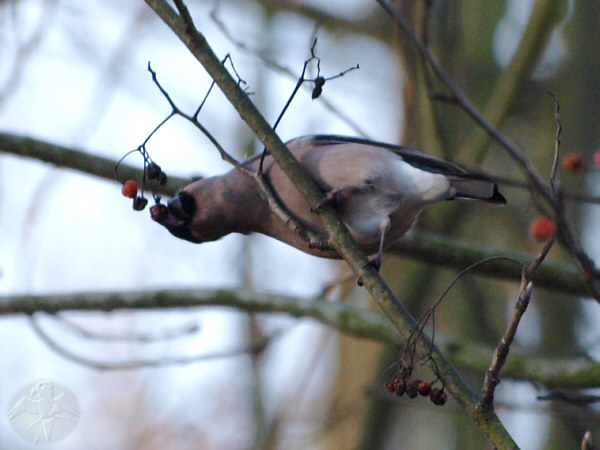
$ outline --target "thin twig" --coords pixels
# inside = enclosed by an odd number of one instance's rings
[[[359,65],[351,67],[333,76],[325,78],[321,76],[320,59],[315,53],[315,49],[317,44],[317,38],[314,38],[314,40],[310,50],[311,55],[304,63],[302,71],[292,92],[281,111],[273,126],[273,130],[276,130],[296,95],[303,84],[308,81],[311,81],[315,83],[315,87],[313,91],[313,99],[321,95],[322,88],[326,81],[332,80],[344,76],[350,71],[359,69]],[[306,71],[309,65],[312,61],[316,61],[317,69],[317,76],[313,79],[309,79],[305,78]],[[266,146],[262,153],[258,171],[262,174],[263,170],[264,159],[267,153]]]
[[[162,357],[154,359],[133,359],[121,362],[105,362],[85,357],[72,352],[56,341],[40,326],[38,319],[34,315],[30,315],[29,320],[32,328],[38,337],[49,347],[65,358],[88,367],[101,370],[127,370],[136,369],[144,367],[160,367],[189,364],[243,355],[258,351],[270,343],[274,338],[279,337],[282,333],[276,333],[240,348],[196,355],[177,357]]]
[[[229,41],[241,50],[259,59],[265,66],[278,73],[282,74],[291,79],[297,80],[297,75],[290,69],[281,65],[263,52],[257,49],[252,48],[243,40],[237,39],[220,18],[218,14],[217,7],[211,11],[210,16],[217,26]],[[342,111],[325,98],[320,98],[320,101],[324,108],[349,126],[349,128],[354,130],[355,134],[362,137],[369,138],[368,133],[348,114]]]
[[[60,315],[54,315],[60,324],[77,336],[90,340],[107,341],[119,341],[143,343],[148,343],[160,341],[163,342],[168,340],[177,339],[194,334],[199,332],[201,328],[198,323],[194,321],[175,327],[171,327],[161,330],[148,333],[124,334],[112,334],[105,332],[93,332],[74,322]]]
[[[520,322],[529,304],[533,290],[533,286],[532,277],[534,273],[546,257],[554,242],[553,239],[546,243],[537,258],[528,266],[523,268],[521,285],[518,298],[511,318],[503,335],[496,348],[489,367],[485,376],[481,397],[477,405],[478,409],[485,413],[493,411],[494,405],[493,405],[495,389],[500,382],[499,375],[500,371],[506,362],[509,352]]]
[[[560,158],[560,141],[562,130],[562,126],[560,120],[560,104],[556,96],[553,93],[549,92],[548,93],[552,98],[555,104],[555,111],[554,115],[555,121],[557,126],[555,136],[555,146],[554,157],[549,182],[550,186],[554,193],[554,196],[556,196],[557,185],[556,176],[558,166]]]
[[[407,341],[406,349],[413,349],[409,352],[413,354],[409,359],[414,359],[414,345],[412,344],[420,334],[424,332],[424,328],[431,319],[432,324],[431,345],[432,346],[434,345],[435,335],[435,312],[437,308],[446,297],[447,295],[454,286],[462,277],[471,272],[478,267],[491,262],[494,261],[502,260],[511,262],[523,267],[522,263],[516,259],[510,257],[500,256],[492,256],[479,261],[478,261],[470,265],[457,274],[452,281],[446,288],[433,305],[423,314],[418,322],[418,326],[414,329]],[[422,360],[429,360],[430,358],[432,348],[431,346],[429,351]],[[403,354],[402,361],[405,357]]]

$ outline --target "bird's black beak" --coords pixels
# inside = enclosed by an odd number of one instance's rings
[[[154,205],[151,209],[151,215],[152,219],[164,226],[170,233],[179,238],[195,243],[201,243],[202,241],[193,235],[190,229],[190,224],[194,216],[196,209],[195,199],[192,195],[184,191],[181,191],[169,201],[166,206],[162,204]]]

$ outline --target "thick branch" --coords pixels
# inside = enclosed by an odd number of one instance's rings
[[[461,270],[478,262],[489,258],[496,257],[507,258],[503,260],[495,260],[476,266],[471,273],[489,276],[495,278],[517,281],[521,279],[521,268],[509,259],[516,260],[526,265],[535,257],[528,254],[496,248],[487,248],[457,239],[427,232],[413,232],[396,243],[389,251],[401,254],[406,257],[419,260],[429,264],[453,268]],[[549,260],[544,262],[534,273],[532,279],[537,289],[542,288],[548,289],[554,292],[562,292],[578,296],[590,298],[591,294],[579,271],[574,266],[561,262]]]
[[[203,35],[196,30],[187,9],[181,0],[174,0],[181,16],[178,16],[164,1],[158,0],[145,0],[185,44],[212,77],[243,119],[263,143],[278,164],[298,189],[309,205],[314,206],[322,199],[323,195],[312,179],[299,164],[245,94],[222,65],[211,49]],[[324,227],[328,233],[331,244],[363,281],[364,285],[398,330],[407,338],[416,325],[415,321],[372,266],[368,265],[368,260],[331,208],[327,207],[320,214]],[[425,335],[421,335],[417,343],[419,350],[424,353],[431,350],[432,359],[439,370],[439,374],[448,390],[486,434],[495,445],[502,448],[517,447],[494,413],[482,415],[475,408],[476,396],[473,390],[435,347]]]
[[[81,150],[77,150],[27,137],[4,133],[0,133],[0,152],[31,158],[63,168],[67,168],[105,179],[115,180],[114,173],[115,161],[103,157],[92,155]],[[157,183],[151,185],[155,193],[172,195],[191,181],[174,177],[169,177],[168,184],[163,186]],[[119,175],[122,180],[131,178],[141,180],[143,175],[143,170],[123,164],[119,166]]]

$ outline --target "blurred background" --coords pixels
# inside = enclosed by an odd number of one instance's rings
[[[401,349],[371,340],[348,337],[311,319],[293,319],[284,314],[250,314],[228,308],[213,307],[145,311],[65,312],[59,316],[35,315],[37,325],[68,351],[99,364],[166,360],[220,353],[220,357],[187,364],[169,364],[125,370],[102,370],[59,356],[39,338],[25,315],[7,315],[0,318],[0,407],[6,412],[18,390],[38,379],[51,379],[77,397],[80,418],[74,432],[54,446],[63,449],[127,449],[368,448],[372,449],[489,448],[487,440],[452,400],[442,409],[425,400],[388,397],[381,387]],[[228,53],[258,108],[273,123],[292,91],[316,36],[321,75],[331,77],[359,63],[360,68],[325,84],[321,99],[311,100],[311,85],[300,91],[278,129],[281,139],[319,133],[354,135],[411,146],[516,180],[524,178],[516,166],[450,102],[431,102],[428,94],[440,92],[410,44],[374,1],[192,1],[187,4],[198,27],[220,58]],[[233,236],[197,246],[174,238],[123,197],[117,183],[3,152],[0,138],[0,296],[175,288],[239,288],[309,299],[321,295],[327,287],[350,274],[345,264],[311,257],[264,236]],[[0,133],[26,136],[116,160],[139,145],[171,110],[147,71],[148,60],[177,106],[192,114],[210,87],[210,78],[163,22],[142,1],[0,0]],[[550,90],[561,103],[562,152],[581,152],[587,169],[574,174],[559,168],[558,177],[569,191],[598,195],[598,174],[590,160],[599,147],[600,9],[598,2],[545,0],[397,2],[451,76],[483,113],[524,149],[542,174],[550,174],[556,124]],[[587,429],[600,438],[600,417],[595,406],[535,400],[545,389],[525,381],[502,380],[497,396],[497,413],[519,445],[527,449],[576,448]],[[599,305],[573,295],[538,289],[521,325],[513,351],[550,358],[600,357]],[[509,205],[502,209],[462,203],[437,205],[425,212],[417,229],[466,240],[478,246],[536,254],[542,246],[528,235],[529,222],[538,214],[527,190],[504,186]],[[436,332],[493,347],[502,334],[518,291],[518,283],[468,276],[455,285],[436,315]],[[209,142],[184,120],[173,118],[154,135],[146,148],[168,175],[187,178],[218,174],[230,169]],[[416,317],[434,303],[458,272],[389,251],[384,262],[384,277]],[[262,148],[222,95],[214,89],[199,118],[225,148],[241,158]],[[568,212],[592,258],[599,256],[598,207],[592,203],[570,202]],[[375,310],[369,296],[352,281],[336,284],[328,299]],[[23,449],[40,448],[17,435],[4,414],[0,418],[0,448]],[[483,372],[458,367],[476,390],[482,385]],[[262,336],[272,336],[263,351],[252,353],[243,350]],[[571,261],[566,252],[555,246],[549,259]],[[134,154],[124,161],[141,169],[143,160]]]

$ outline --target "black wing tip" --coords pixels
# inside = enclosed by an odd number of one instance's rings
[[[448,200],[456,199],[470,201],[481,201],[495,205],[502,206],[508,203],[506,199],[499,191],[496,182],[493,185],[493,191],[490,196],[488,193],[487,195],[480,192],[467,191],[463,190],[456,192],[454,196],[449,198]],[[487,180],[480,178],[476,178],[485,181]],[[487,181],[490,183],[492,181]]]
[[[457,164],[446,161],[412,148],[380,142],[358,137],[354,137],[331,134],[316,134],[310,135],[302,136],[292,140],[310,141],[314,146],[327,145],[334,145],[346,143],[353,143],[369,145],[385,148],[398,154],[408,163],[416,167],[433,173],[437,173],[464,178],[478,179],[491,182],[490,178],[484,175],[475,173],[470,173],[463,167]],[[499,192],[497,184],[494,182],[494,189],[492,195],[487,198],[474,198],[479,200],[483,200],[496,205],[503,205],[507,204],[506,198]],[[466,199],[474,197],[462,197]]]
[[[494,184],[494,191],[492,195],[488,200],[491,204],[492,203],[499,205],[503,205],[507,204],[507,201],[505,197],[499,192],[497,184]]]

